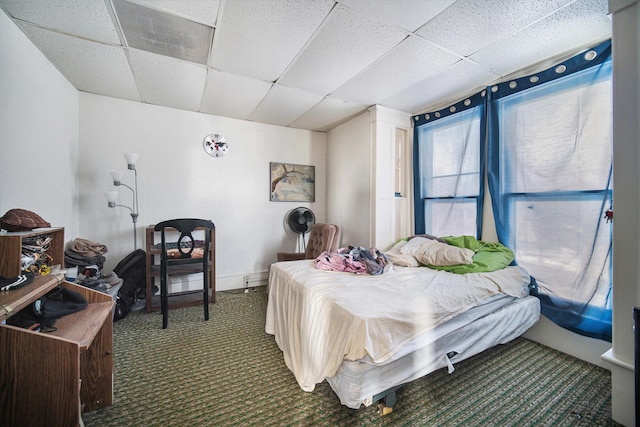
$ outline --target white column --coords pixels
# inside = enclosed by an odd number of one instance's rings
[[[396,129],[406,130],[407,138],[410,139],[411,118],[409,114],[378,105],[369,108],[371,125],[371,174],[370,178],[371,197],[372,203],[370,207],[372,246],[376,247],[381,250],[386,250],[397,240],[396,231],[396,201],[394,189],[395,175],[395,147]],[[409,222],[407,217],[400,220],[404,223]],[[408,235],[407,231],[402,237]]]
[[[609,0],[609,8],[613,22],[613,146],[614,171],[613,178],[613,191],[614,211],[613,236],[613,348],[602,357],[612,363],[612,414],[614,420],[628,427],[636,425],[635,420],[633,306],[640,306],[640,123],[639,105],[640,101],[640,5],[637,0]]]

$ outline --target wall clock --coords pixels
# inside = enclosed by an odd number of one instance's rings
[[[228,145],[225,138],[219,134],[211,134],[206,136],[203,142],[203,146],[205,151],[210,155],[216,157],[221,157],[228,153]]]

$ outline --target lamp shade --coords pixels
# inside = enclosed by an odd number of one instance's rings
[[[108,206],[111,207],[115,207],[119,196],[119,192],[114,190],[110,190],[105,192],[105,196],[108,202]]]
[[[119,186],[123,177],[124,173],[125,172],[114,170],[113,170],[110,172],[113,180],[113,183],[115,186]]]
[[[126,152],[125,157],[127,161],[129,171],[130,170],[135,170],[135,166],[138,159],[139,155],[135,153],[127,153]]]

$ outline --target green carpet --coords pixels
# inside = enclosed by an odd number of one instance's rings
[[[218,292],[217,303],[210,306],[211,319],[205,323],[202,306],[170,310],[168,330],[161,329],[161,314],[134,312],[114,324],[114,406],[83,415],[85,426],[557,426],[616,426],[611,419],[611,379],[608,371],[522,338],[494,348],[458,364],[453,375],[442,369],[401,388],[393,413],[381,417],[374,406],[354,410],[343,406],[325,381],[311,393],[303,392],[286,366],[273,337],[263,332],[267,298],[263,287],[248,293]]]

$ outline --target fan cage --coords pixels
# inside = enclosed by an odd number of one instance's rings
[[[298,234],[305,234],[310,231],[312,226],[315,222],[315,216],[311,210],[307,208],[294,208],[288,215],[287,222],[292,231]]]
[[[292,231],[298,235],[298,245],[304,253],[306,249],[305,235],[309,233],[315,221],[315,216],[309,208],[299,207],[290,211],[287,216],[286,219],[287,224]]]

